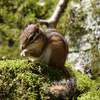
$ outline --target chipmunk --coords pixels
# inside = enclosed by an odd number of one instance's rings
[[[65,82],[61,82],[61,85],[58,81],[58,83],[53,85],[49,87],[49,91],[57,95],[56,96],[56,97],[63,96],[67,95],[68,96],[74,91],[76,84],[76,80],[70,72],[64,65],[68,54],[68,44],[64,37],[55,29],[49,29],[51,28],[44,29],[40,28],[39,24],[35,24],[27,25],[26,23],[25,28],[25,29],[21,35],[21,48],[23,51],[21,52],[21,56],[22,56],[37,60],[44,64],[47,64],[49,66],[53,66],[58,67],[65,73],[66,77],[67,80]]]

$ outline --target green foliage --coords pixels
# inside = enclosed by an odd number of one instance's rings
[[[11,59],[20,58],[20,51],[21,51],[19,47],[20,43],[20,36],[24,28],[25,23],[31,24],[34,23],[32,24],[38,23],[39,19],[46,19],[50,17],[51,17],[52,13],[56,6],[58,1],[56,0],[55,1],[55,2],[52,0],[16,0],[18,1],[14,0],[1,0],[0,3],[0,52],[3,52],[1,53],[0,54],[0,60],[4,55],[6,58],[7,59]],[[39,3],[44,2],[44,6],[39,5],[41,4]]]
[[[17,100],[19,99],[24,100],[22,99],[35,100],[41,98],[44,96],[43,91],[44,90],[43,85],[45,82],[47,83],[48,83],[50,82],[46,82],[47,80],[44,76],[43,78],[42,75],[40,75],[38,71],[38,67],[35,67],[33,63],[28,63],[28,61],[23,60],[19,61],[21,60],[7,60],[5,61],[1,61],[0,64],[0,98],[3,99],[7,99],[7,98],[11,100]]]
[[[1,10],[0,14],[1,18],[0,16],[0,21],[1,23],[5,23],[6,24],[12,28],[13,27],[24,28],[24,26],[26,22],[29,23],[35,23],[40,19],[42,18],[43,19],[49,18],[47,17],[51,14],[47,12],[53,11],[51,10],[51,6],[54,10],[53,6],[54,8],[54,4],[53,0],[49,1],[45,0],[45,3],[44,6],[40,6],[39,4],[40,2],[44,2],[44,1],[38,0],[16,0],[18,1],[14,0],[13,1],[11,0],[1,0],[0,5],[0,10]]]
[[[77,86],[76,91],[74,95],[71,99],[72,100],[99,100],[100,96],[99,93],[100,95],[100,90],[98,88],[100,84],[100,83],[98,84],[93,80],[89,79],[87,75],[84,75],[79,72],[75,71],[74,73],[75,73],[77,80]]]
[[[63,80],[64,76],[64,75],[61,70],[57,69],[59,68],[49,66],[49,67],[44,65],[38,66],[37,67],[34,63],[27,60],[8,60],[4,61],[0,61],[0,97],[1,99],[10,100],[27,100],[25,99],[32,100],[45,100],[50,96],[51,96],[49,100],[55,100],[53,96],[52,95],[47,93],[46,90],[49,85],[53,82],[51,81],[58,80]],[[77,86],[76,91],[73,97],[69,98],[69,100],[84,100],[82,99],[89,100],[99,100],[100,96],[100,89],[97,90],[98,86],[100,86],[100,83],[97,84],[93,79],[93,81],[88,78],[87,75],[82,75],[80,72],[74,71],[75,74],[77,79]],[[67,62],[66,65],[69,66],[71,65]],[[56,75],[55,73],[56,71]]]
[[[7,60],[5,61],[0,61],[0,98],[3,99],[17,100],[19,99],[24,100],[28,99],[29,100],[46,100],[44,99],[51,95],[50,100],[54,100],[51,98],[54,98],[53,95],[47,93],[46,90],[49,85],[53,82],[51,81],[57,80],[55,81],[62,80],[63,80],[64,76],[64,75],[60,69],[55,67],[49,66],[49,67],[45,65],[38,66],[34,64],[34,63],[27,60]]]
[[[87,77],[87,75],[83,75],[78,72],[74,72],[77,74],[75,74],[78,80],[77,81],[77,88],[76,92],[77,90],[76,95],[78,95],[77,100],[99,100],[100,96],[100,90],[97,90],[98,86],[99,88],[100,83],[97,84],[95,81],[96,80],[92,80]],[[78,93],[80,94],[77,94]]]

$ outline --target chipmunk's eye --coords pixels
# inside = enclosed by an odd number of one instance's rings
[[[39,33],[39,29],[37,29],[36,32]]]
[[[30,35],[29,41],[32,41],[34,37],[34,35],[32,35],[31,37]]]

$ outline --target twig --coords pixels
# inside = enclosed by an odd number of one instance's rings
[[[42,19],[39,21],[40,25],[44,25],[44,24],[48,27],[52,28],[56,28],[56,26],[62,13],[64,12],[64,10],[66,7],[68,3],[68,0],[60,0],[52,16],[49,20],[42,20]]]

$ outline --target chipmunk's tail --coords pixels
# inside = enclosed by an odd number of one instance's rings
[[[47,91],[51,93],[55,96],[56,99],[57,97],[57,100],[66,100],[64,98],[72,96],[74,94],[76,87],[76,80],[77,82],[76,78],[71,75],[70,71],[68,71],[68,70],[65,66],[64,68],[63,72],[64,71],[67,76],[68,74],[68,76],[65,81],[56,81],[52,82],[51,86],[48,87]]]
[[[61,81],[57,82],[59,81],[54,81],[50,87],[48,87],[47,91],[52,93],[55,97],[56,98],[63,98],[71,96],[74,92],[76,87],[76,78],[70,78],[70,79],[63,81]]]

